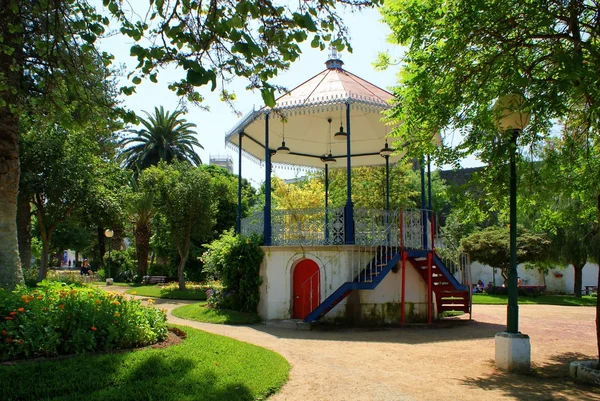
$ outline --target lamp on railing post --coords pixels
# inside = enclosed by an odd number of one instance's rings
[[[108,255],[107,271],[107,275],[107,279],[113,278],[111,276],[111,252],[112,238],[114,235],[114,231],[110,229],[106,229],[104,233],[109,242]]]
[[[528,371],[530,367],[530,345],[528,336],[520,333],[518,329],[518,291],[517,258],[517,187],[516,164],[517,138],[529,121],[530,115],[524,106],[525,100],[522,95],[510,94],[498,99],[494,106],[494,111],[497,115],[496,126],[501,133],[509,133],[510,137],[509,147],[510,171],[509,210],[510,220],[510,266],[508,284],[507,331],[496,335],[496,364],[499,368],[510,371]]]

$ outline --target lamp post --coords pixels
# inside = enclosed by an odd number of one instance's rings
[[[114,235],[114,231],[110,229],[106,229],[104,233],[104,235],[108,238],[109,242],[108,256],[107,271],[107,279],[110,278],[111,274],[111,252],[112,238]]]
[[[520,95],[511,94],[499,98],[494,106],[494,110],[497,114],[496,125],[501,132],[509,133],[510,137],[509,148],[510,156],[510,189],[509,193],[510,237],[510,265],[508,283],[507,332],[496,334],[496,364],[499,368],[510,371],[528,371],[530,367],[530,348],[529,337],[519,332],[518,327],[518,288],[517,255],[517,187],[516,162],[517,140],[520,133],[529,122],[530,115],[524,108],[525,99]]]

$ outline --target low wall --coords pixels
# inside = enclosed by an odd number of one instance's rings
[[[307,258],[316,262],[319,267],[320,283],[320,302],[324,300],[344,283],[353,279],[359,267],[363,268],[372,258],[366,248],[358,246],[313,246],[309,247],[293,246],[263,247],[265,257],[261,265],[260,275],[264,278],[260,290],[259,314],[264,320],[292,318],[293,312],[292,296],[293,288],[293,269],[300,260]],[[326,321],[373,324],[396,324],[400,322],[401,273],[399,268],[397,273],[390,272],[375,290],[354,291],[327,314],[322,320]],[[408,266],[406,273],[406,301],[405,308],[407,321],[412,322],[426,321],[427,288],[423,280],[412,266]]]

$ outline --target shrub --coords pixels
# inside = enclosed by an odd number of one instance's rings
[[[156,263],[152,264],[148,267],[148,275],[153,276],[162,276],[173,277],[177,276],[177,267],[173,265],[169,264],[160,264]]]
[[[531,287],[525,286],[523,287],[518,287],[518,295],[526,297],[535,297],[547,294],[545,287],[539,286]],[[508,288],[499,286],[491,286],[485,291],[489,295],[508,295]]]
[[[28,268],[23,268],[23,276],[25,285],[29,287],[34,287],[37,285],[37,281],[39,272],[39,268],[35,266],[32,266]]]
[[[71,270],[55,270],[51,269],[47,271],[46,281],[55,282],[67,284],[79,284],[89,282],[93,277],[86,275],[81,275],[79,270],[75,271]]]
[[[0,360],[6,360],[44,356],[52,356],[103,351],[149,345],[167,338],[166,314],[156,308],[143,306],[140,301],[125,299],[122,294],[106,293],[94,287],[82,285],[68,285],[54,282],[44,281],[34,289],[20,286],[11,293],[0,289]]]
[[[115,281],[126,282],[131,282],[136,274],[137,268],[137,261],[134,247],[130,247],[123,250],[116,250],[111,252],[111,259],[108,258],[108,252],[105,256],[104,270],[108,272],[108,264],[110,261],[110,272]]]
[[[223,308],[246,312],[256,313],[259,300],[259,288],[262,282],[259,271],[264,254],[260,247],[262,240],[259,236],[243,237],[238,235],[234,235],[232,231],[227,231],[220,238],[207,245],[207,250],[202,257],[207,275],[218,278],[224,289],[215,291],[211,297],[211,304]]]

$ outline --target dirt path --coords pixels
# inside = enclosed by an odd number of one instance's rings
[[[568,361],[576,359],[593,359],[595,352],[595,309],[587,307],[571,307],[536,305],[520,305],[520,330],[531,336],[533,373],[529,376],[506,374],[494,369],[494,334],[503,330],[506,319],[506,306],[474,305],[475,322],[459,321],[449,327],[424,328],[400,328],[373,330],[364,329],[300,331],[276,328],[264,325],[244,326],[213,325],[180,319],[171,315],[170,310],[189,301],[156,300],[156,305],[169,311],[169,321],[226,336],[274,350],[284,356],[292,365],[290,380],[271,400],[371,400],[375,401],[432,400],[600,400],[600,389],[574,384],[568,376]]]

